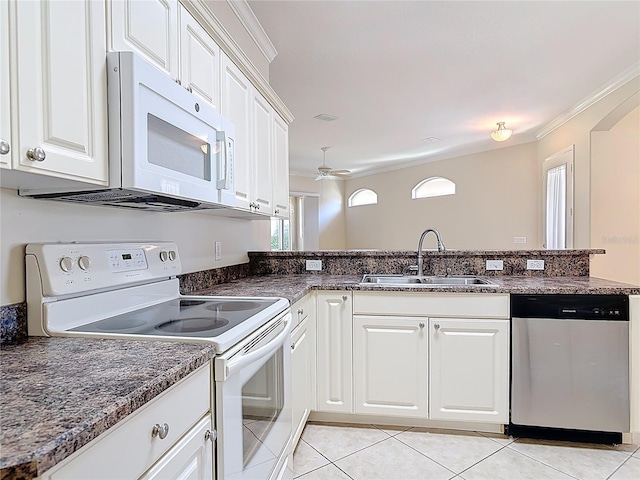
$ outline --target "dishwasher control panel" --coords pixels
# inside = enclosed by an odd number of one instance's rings
[[[511,316],[519,318],[543,318],[566,319],[597,320],[606,320],[629,321],[629,301],[627,295],[601,295],[573,294],[569,295],[553,294],[530,295],[524,294],[512,294],[511,299]]]

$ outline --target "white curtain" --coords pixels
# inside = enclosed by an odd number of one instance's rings
[[[564,164],[547,171],[546,215],[546,249],[564,249],[566,246],[565,242],[566,236],[566,176],[567,166]]]

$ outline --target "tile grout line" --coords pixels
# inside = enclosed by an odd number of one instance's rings
[[[629,462],[631,458],[634,458],[632,454],[608,476],[607,476],[605,480],[607,480],[613,477],[617,471],[621,469],[623,466]],[[638,459],[639,460],[640,462],[640,459]]]
[[[295,477],[295,471],[294,474],[294,479],[302,476],[317,470],[326,466],[333,463],[325,456],[310,444],[303,439],[301,434],[300,439],[300,440],[326,460],[328,463],[319,467],[315,468]],[[294,455],[295,453],[295,448],[294,450]],[[295,461],[294,459],[294,463],[295,465]]]
[[[508,445],[504,447],[509,449],[511,451],[520,454],[528,458],[559,472],[572,478],[580,480],[579,479],[579,478],[573,475],[563,471],[556,467],[548,464],[529,455],[512,448]]]

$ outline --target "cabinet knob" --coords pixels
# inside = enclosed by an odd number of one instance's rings
[[[434,328],[435,330],[439,330],[440,328],[440,326],[437,322],[435,325],[434,323]]]
[[[276,215],[280,213],[280,210],[276,208],[274,211],[274,212]]]
[[[206,430],[204,436],[205,441],[207,441],[211,440],[212,442],[216,440],[217,438],[217,434],[216,430],[210,431],[212,430]]]
[[[260,204],[257,204],[256,202],[255,207],[255,208],[259,210],[260,208]]]
[[[419,325],[420,329],[423,329],[425,326],[426,325],[422,322],[420,322]]]
[[[37,148],[31,148],[27,150],[26,154],[29,159],[40,162],[44,161],[46,157],[46,154],[44,150],[40,147],[35,147]]]
[[[6,140],[2,139],[0,139],[0,155],[5,155],[9,153],[10,151],[10,145]]]
[[[304,310],[301,308],[297,310],[297,312],[299,315],[303,315],[304,314]]]
[[[187,86],[186,88],[188,92],[192,93],[192,88],[191,86]]]
[[[349,298],[345,295],[343,295],[342,298],[343,301],[347,301],[348,299]]]
[[[155,424],[152,429],[151,435],[154,437],[158,436],[160,439],[164,439],[168,435],[169,429],[169,424],[165,423],[161,425],[159,424]]]

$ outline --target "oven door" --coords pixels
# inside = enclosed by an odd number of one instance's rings
[[[216,410],[216,428],[218,433],[217,478],[232,479],[268,479],[276,465],[286,453],[285,448],[290,437],[292,424],[291,401],[290,335],[291,331],[291,315],[288,309],[284,314],[271,321],[225,354],[215,358]]]

